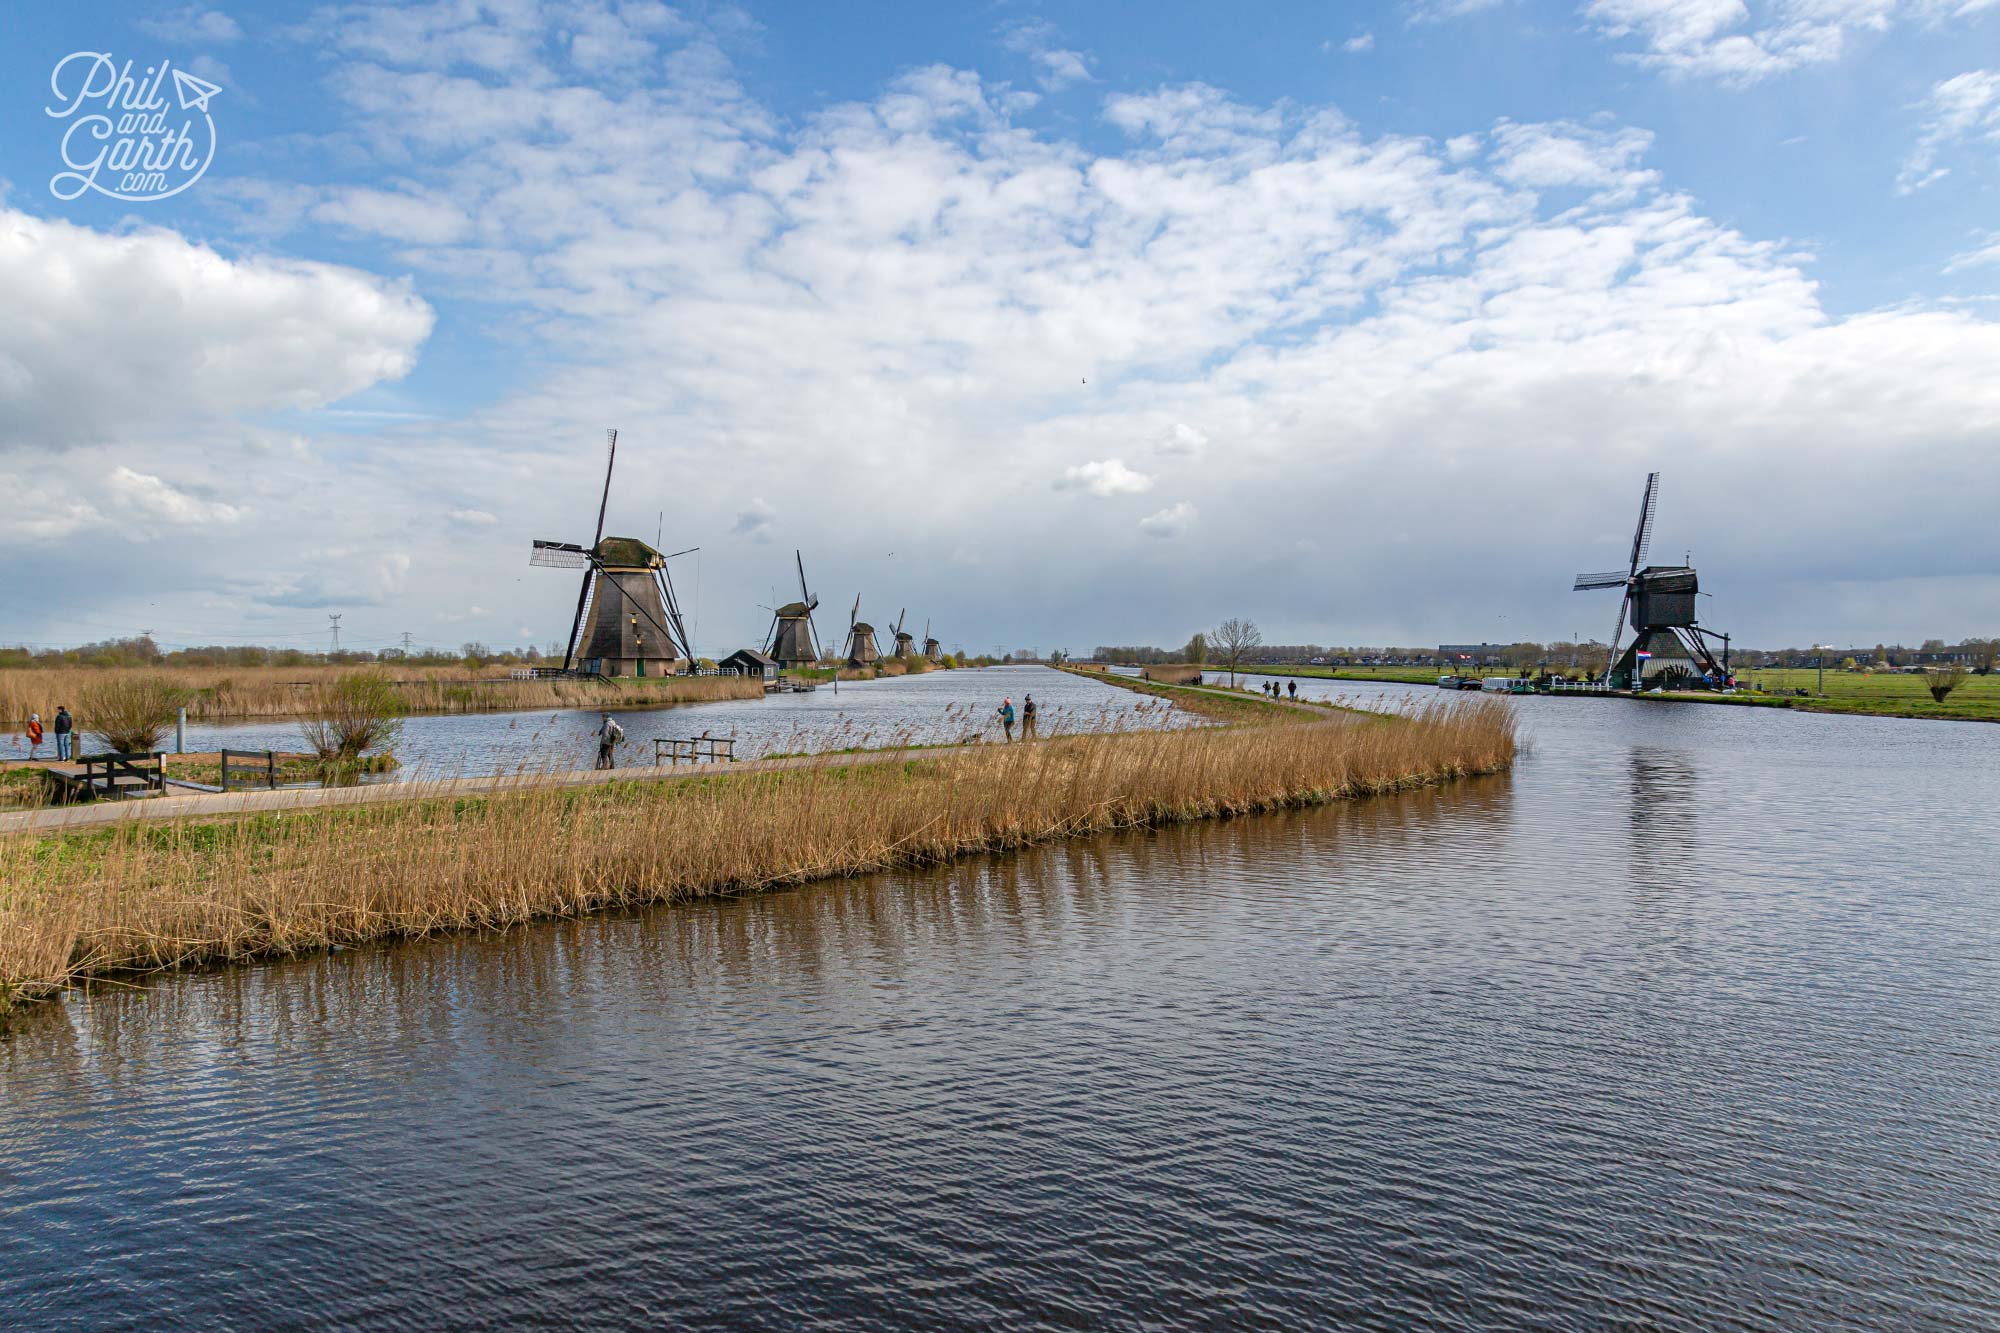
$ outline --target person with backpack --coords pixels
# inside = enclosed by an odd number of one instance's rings
[[[73,720],[65,705],[59,705],[58,711],[53,721],[53,729],[58,760],[66,762],[72,758],[72,735],[74,728]]]
[[[1010,743],[1013,739],[1013,732],[1015,717],[1015,710],[1010,698],[1005,698],[998,711],[1005,733],[1006,740]]]
[[[30,748],[29,761],[38,759],[38,749],[44,737],[43,726],[38,712],[31,712],[27,725],[26,733]]]
[[[1022,737],[1023,741],[1035,737],[1036,733],[1037,707],[1031,694],[1024,696],[1024,705],[1021,713],[1022,731]]]
[[[596,733],[598,740],[598,751],[595,769],[607,770],[615,767],[613,755],[614,747],[624,740],[624,731],[607,711],[602,716],[601,724]]]

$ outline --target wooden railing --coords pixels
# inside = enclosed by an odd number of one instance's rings
[[[656,767],[661,765],[678,766],[681,762],[696,763],[734,762],[734,737],[703,737],[687,739],[654,738]]]
[[[221,768],[220,786],[223,791],[229,790],[233,771],[236,776],[248,776],[252,782],[260,780],[267,789],[275,790],[277,763],[275,752],[224,749],[220,751]]]

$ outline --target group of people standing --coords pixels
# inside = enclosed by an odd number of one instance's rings
[[[1019,715],[1023,741],[1036,738],[1037,706],[1031,694],[1026,694]],[[1009,696],[997,710],[1008,742],[1013,741],[1016,719],[1016,710]]]
[[[53,735],[56,760],[66,761],[73,757],[74,720],[65,705],[59,705],[51,726],[46,732],[39,712],[31,712],[25,730],[25,736],[29,746],[29,760],[40,759],[39,748],[49,734]]]
[[[1289,681],[1281,688],[1277,682],[1273,681],[1260,685],[1260,690],[1275,700],[1283,700],[1288,690],[1290,700],[1295,702],[1298,694],[1297,686],[1295,681]]]

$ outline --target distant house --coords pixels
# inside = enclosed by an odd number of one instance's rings
[[[761,677],[767,683],[776,681],[779,671],[779,662],[757,649],[743,648],[721,660],[718,664],[721,669],[734,671],[741,675]]]
[[[1508,645],[1479,643],[1481,644],[1444,644],[1439,647],[1437,657],[1446,664],[1500,665]]]

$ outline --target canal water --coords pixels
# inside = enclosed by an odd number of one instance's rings
[[[1994,1330],[2000,1312],[2000,728],[1611,700],[1517,700],[1531,744],[1514,773],[1436,792],[1087,841],[923,872],[866,877],[749,898],[373,948],[100,991],[26,1013],[0,1044],[0,1327],[32,1329],[457,1327]],[[1382,707],[1416,691],[1346,686]]]
[[[1199,724],[1202,719],[1130,691],[1041,666],[949,670],[859,682],[823,683],[813,692],[613,713],[629,740],[620,765],[651,764],[654,738],[726,737],[735,739],[738,759],[866,746],[954,743],[975,735],[1001,740],[998,708],[1009,697],[1018,711],[1029,693],[1037,697],[1039,733],[1167,727]],[[588,710],[538,711],[416,716],[403,719],[395,751],[402,765],[389,780],[418,780],[592,767],[600,713]],[[302,745],[297,722],[190,724],[186,743],[191,752],[222,748],[297,750]]]

